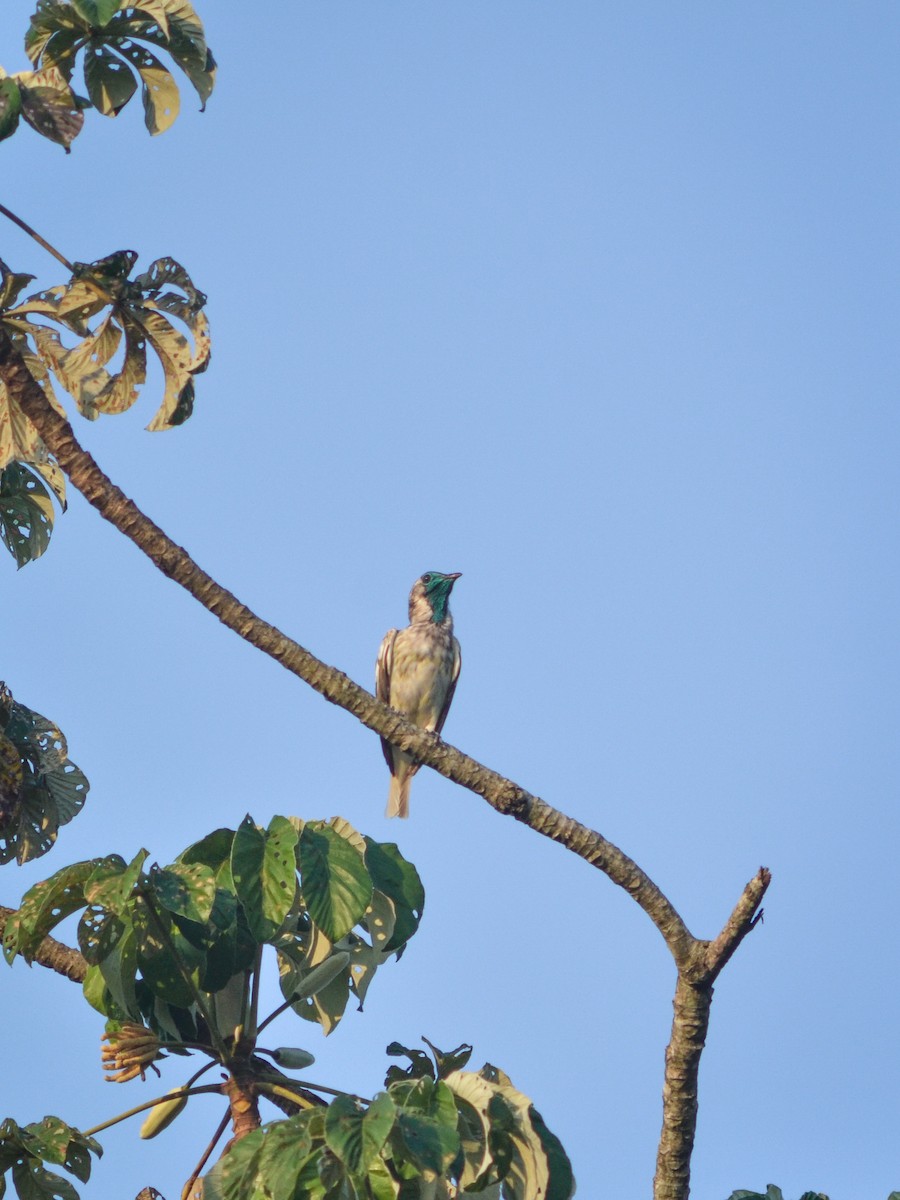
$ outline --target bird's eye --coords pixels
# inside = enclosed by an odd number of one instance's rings
[[[431,583],[433,579],[432,573],[426,573],[422,578],[422,582],[427,585]]]

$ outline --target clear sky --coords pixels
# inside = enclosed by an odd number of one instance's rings
[[[169,134],[148,139],[136,104],[112,122],[91,113],[70,157],[26,129],[0,147],[0,198],[75,260],[126,248],[180,259],[210,299],[214,354],[189,425],[164,435],[143,433],[156,403],[76,430],[107,472],[228,588],[302,644],[370,688],[382,633],[405,620],[408,588],[423,570],[463,571],[452,600],[464,661],[446,739],[614,840],[659,882],[697,936],[714,936],[761,863],[774,871],[764,919],[719,979],[704,1064],[692,1195],[707,1200],[777,1181],[789,1200],[808,1187],[840,1200],[881,1200],[900,1185],[898,771],[898,165],[897,4],[599,4],[592,0],[237,4],[199,3],[221,74],[202,117],[186,87],[182,115]],[[425,769],[414,781],[410,822],[383,820],[388,779],[377,738],[223,629],[74,495],[47,556],[20,572],[0,561],[0,673],[19,700],[57,720],[93,786],[86,808],[44,861],[2,874],[4,903],[70,860],[146,847],[161,864],[212,827],[280,813],[345,818],[416,862],[428,894],[420,933],[327,1042],[311,1025],[286,1019],[278,1037],[316,1053],[315,1079],[369,1095],[382,1083],[388,1041],[470,1042],[528,1093],[569,1150],[584,1198],[649,1196],[675,972],[660,936],[635,904],[582,862]],[[2,977],[5,1070],[0,1112],[26,1122],[51,1111],[84,1128],[156,1092],[100,1083],[98,1015],[72,1003],[72,984],[18,963]],[[88,1195],[130,1196],[149,1183],[173,1200],[219,1118],[202,1098],[158,1143],[112,1132]],[[55,263],[8,224],[0,230],[0,257],[46,284],[60,280]],[[6,0],[0,11],[0,65],[19,71],[30,3]],[[173,1060],[164,1086],[185,1076]]]

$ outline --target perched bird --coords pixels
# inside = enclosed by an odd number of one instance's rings
[[[376,665],[376,696],[423,728],[441,733],[455,690],[461,663],[460,645],[453,633],[453,623],[448,604],[450,592],[461,573],[444,574],[432,571],[426,573],[413,585],[409,599],[409,626],[401,630],[391,629],[383,638]],[[392,776],[385,816],[408,818],[410,782],[420,766],[408,754],[382,739],[382,748]]]

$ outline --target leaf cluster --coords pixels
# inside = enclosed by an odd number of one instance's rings
[[[765,1193],[741,1189],[733,1191],[727,1200],[784,1200],[782,1190],[774,1184],[769,1184]],[[798,1200],[830,1200],[827,1196],[819,1192],[807,1191]],[[900,1200],[900,1191],[892,1191],[886,1200]]]
[[[90,785],[82,771],[69,760],[66,740],[62,732],[46,718],[14,700],[6,684],[0,683],[0,864],[14,860],[21,864],[46,853],[55,842],[59,827],[69,822],[83,807]]]
[[[361,1004],[376,968],[393,955],[400,955],[420,921],[425,895],[416,872],[394,846],[365,839],[340,818],[329,823],[276,816],[262,829],[248,816],[237,830],[220,829],[185,850],[170,867],[146,866],[147,852],[143,850],[128,863],[116,854],[71,865],[30,889],[6,929],[4,951],[10,963],[19,954],[30,962],[42,939],[66,917],[81,910],[77,942],[89,966],[83,987],[87,1000],[109,1019],[145,1022],[161,1040],[220,1047],[246,1018],[247,978],[264,943],[277,948],[284,998],[302,1017],[319,1023],[327,1034],[339,1023],[351,993]]]
[[[209,327],[204,308],[207,297],[195,287],[185,268],[169,256],[154,261],[146,271],[129,278],[138,256],[132,251],[119,251],[89,264],[75,263],[70,282],[37,293],[20,302],[18,297],[32,276],[13,273],[0,263],[0,318],[30,371],[58,412],[63,412],[50,383],[51,372],[76,402],[81,414],[90,419],[129,410],[147,376],[147,346],[155,353],[163,370],[165,386],[163,400],[148,429],[158,431],[180,425],[191,415],[194,399],[194,377],[207,369],[210,355]],[[36,431],[0,383],[0,468],[10,459],[41,462],[40,445]],[[79,343],[70,349],[63,345],[58,330],[46,325],[46,320],[77,336]],[[173,324],[174,318],[189,330],[193,343]],[[120,365],[109,370],[114,357]]]
[[[384,1090],[369,1103],[353,1096],[339,1096],[326,1109],[316,1108],[257,1129],[232,1147],[203,1181],[206,1200],[242,1200],[252,1194],[279,1200],[447,1200],[460,1195],[478,1194],[487,1200],[568,1200],[575,1190],[570,1164],[557,1138],[548,1130],[526,1096],[516,1090],[505,1074],[488,1065],[478,1073],[462,1071],[472,1049],[464,1045],[446,1054],[433,1047],[435,1063],[420,1051],[409,1051],[394,1042],[388,1053],[406,1053],[412,1060],[408,1073],[392,1066]]]
[[[77,1200],[77,1192],[70,1182],[56,1172],[48,1171],[44,1164],[49,1163],[62,1166],[82,1182],[89,1180],[91,1169],[90,1153],[102,1156],[102,1149],[96,1141],[54,1116],[46,1116],[42,1121],[23,1126],[8,1118],[0,1124],[0,1198],[6,1194],[7,1173],[11,1172],[12,1183],[20,1200],[52,1200],[53,1196],[65,1200]]]
[[[84,124],[83,108],[92,106],[105,116],[115,117],[141,88],[145,125],[152,135],[168,129],[179,114],[180,94],[172,73],[153,51],[164,51],[190,80],[204,108],[215,82],[215,62],[208,48],[202,24],[188,0],[142,0],[135,4],[119,0],[39,0],[25,39],[25,49],[35,69],[8,75],[0,70],[0,141],[15,133],[21,117],[39,133],[68,150]],[[71,80],[81,55],[86,97],[74,93]]]

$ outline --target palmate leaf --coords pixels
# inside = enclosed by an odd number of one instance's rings
[[[3,750],[0,774],[0,864],[15,858],[21,864],[46,852],[53,844],[59,827],[69,822],[83,806],[90,784],[78,767],[68,759],[66,741],[59,729],[44,717],[14,700],[6,686],[0,683],[0,734]],[[12,763],[11,745],[18,758],[18,766]]]
[[[82,1182],[89,1180],[91,1168],[90,1153],[102,1156],[102,1148],[97,1142],[56,1117],[47,1116],[42,1121],[21,1127],[9,1118],[0,1125],[0,1197],[5,1189],[5,1173],[11,1169],[13,1183],[20,1200],[39,1200],[59,1197],[63,1200],[78,1200],[78,1192],[64,1177],[45,1169],[44,1162],[61,1165]]]
[[[43,375],[51,371],[88,418],[125,411],[133,405],[146,378],[148,346],[158,358],[165,378],[162,403],[148,427],[153,432],[178,426],[191,415],[194,398],[194,377],[206,369],[210,354],[209,327],[203,307],[207,297],[195,287],[185,269],[172,258],[160,258],[132,281],[128,277],[137,257],[133,251],[120,251],[90,264],[77,264],[70,283],[41,291],[6,310],[4,320],[20,341],[30,337]],[[4,398],[9,411],[8,426],[17,431],[16,444],[34,441],[26,436],[31,428],[4,391],[0,390],[0,468],[3,464]],[[59,332],[39,322],[48,317],[79,336],[80,342],[71,348],[63,344]],[[8,456],[37,462],[41,447],[32,447],[29,452]],[[190,339],[173,324],[173,319],[186,327]],[[122,351],[118,371],[111,365]],[[90,323],[103,312],[98,324]]]
[[[170,71],[148,47],[166,52],[192,83],[204,107],[215,82],[215,62],[206,44],[204,29],[191,4],[184,0],[144,0],[139,5],[109,0],[72,0],[72,4],[56,0],[40,0],[26,38],[26,50],[35,66],[58,71],[66,87],[71,80],[80,54],[84,53],[85,86],[91,103],[105,116],[115,117],[136,93],[140,81],[146,128],[154,135],[170,127],[179,111],[178,88]],[[11,111],[16,101],[12,98],[7,122],[11,134],[19,117]],[[0,137],[4,133],[0,109]]]

